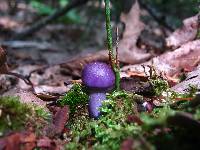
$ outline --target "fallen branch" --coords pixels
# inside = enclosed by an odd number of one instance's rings
[[[35,23],[31,26],[17,33],[13,36],[13,39],[22,39],[36,32],[51,22],[66,14],[68,12],[74,8],[84,4],[88,2],[88,0],[73,0],[72,2],[63,7],[64,8],[59,9],[52,14],[41,20]]]

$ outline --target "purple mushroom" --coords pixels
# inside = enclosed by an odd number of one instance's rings
[[[98,119],[98,118],[100,115],[100,111],[99,109],[102,105],[102,101],[106,99],[106,92],[111,89],[113,88],[115,81],[115,76],[113,71],[111,67],[105,63],[99,62],[93,62],[88,64],[84,67],[84,68],[82,72],[82,79],[83,83],[88,89],[90,94],[89,97],[89,104],[88,108],[90,117],[95,118],[93,119]]]

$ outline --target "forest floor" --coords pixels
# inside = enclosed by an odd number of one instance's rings
[[[2,48],[0,51],[0,92],[1,96],[0,100],[0,149],[13,150],[22,147],[26,150],[43,148],[50,149],[84,149],[108,149],[106,148],[127,150],[130,149],[170,149],[165,144],[171,145],[171,149],[177,149],[177,147],[184,149],[188,149],[195,148],[198,144],[200,128],[200,100],[199,96],[200,84],[200,65],[199,14],[190,17],[185,19],[181,27],[173,31],[165,26],[160,24],[145,10],[139,8],[139,4],[135,3],[128,13],[122,13],[120,17],[121,23],[117,24],[113,22],[113,28],[119,27],[119,42],[115,43],[118,49],[118,54],[120,65],[121,86],[121,91],[108,94],[109,105],[112,105],[112,108],[103,107],[104,116],[98,120],[89,119],[86,105],[84,101],[83,93],[87,95],[81,83],[81,71],[87,63],[95,61],[100,61],[108,63],[108,52],[106,49],[106,34],[104,17],[100,16],[91,16],[87,18],[89,11],[81,11],[81,17],[85,18],[86,24],[72,24],[56,23],[48,24],[43,28],[34,34],[29,36],[24,40],[19,39],[15,36],[32,23],[33,20],[40,20],[42,16],[38,16],[35,10],[24,4],[19,5],[17,13],[13,15],[4,14],[10,9],[5,1],[0,1],[0,10],[2,13],[0,17],[0,44]],[[73,109],[67,101],[71,98],[70,94],[77,99],[81,99],[82,104],[78,103]],[[9,74],[11,73],[18,73],[17,77]],[[61,108],[58,101],[64,102]],[[143,106],[146,101],[149,107]],[[113,34],[116,40],[115,30],[114,29]],[[84,7],[92,7],[88,5]],[[75,112],[71,111],[75,108]]]

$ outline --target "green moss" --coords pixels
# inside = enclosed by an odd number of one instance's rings
[[[162,79],[156,78],[158,79],[150,79],[150,81],[153,86],[155,95],[160,96],[162,93],[163,92],[168,90],[169,89],[169,85],[168,85],[167,81],[166,81]]]
[[[72,88],[64,95],[66,96],[61,97],[63,98],[58,101],[58,102],[61,106],[68,105],[69,105],[71,113],[74,113],[76,109],[77,106],[79,105],[83,105],[87,104],[89,96],[88,98],[88,95],[86,91],[86,88],[84,87],[80,84],[74,84]]]
[[[134,138],[134,149],[153,149],[161,147],[165,147],[165,141],[170,143],[170,139],[176,140],[174,144],[172,143],[173,147],[177,149],[179,140],[184,138],[183,132],[189,132],[189,130],[177,127],[169,124],[168,119],[177,113],[177,112],[186,111],[182,109],[177,109],[175,110],[170,107],[170,103],[164,103],[162,107],[153,108],[155,109],[151,113],[143,112],[139,113],[136,108],[137,108],[135,101],[142,98],[142,96],[129,93],[122,91],[114,92],[107,95],[107,100],[103,104],[101,108],[102,115],[98,120],[94,120],[88,117],[87,112],[77,116],[70,120],[67,126],[71,129],[71,135],[67,138],[71,139],[69,143],[65,145],[65,148],[70,150],[71,149],[75,150],[78,149],[88,149],[101,150],[105,149],[116,150],[120,149],[121,143],[128,137]],[[127,115],[135,115],[139,117],[143,123],[141,126],[136,123],[127,123]],[[194,118],[195,119],[199,120],[200,116],[199,106],[196,110],[193,110],[189,113],[193,114]],[[195,87],[190,87],[187,96],[193,96],[195,92]],[[173,98],[178,95],[169,94],[169,97],[164,98],[172,102]],[[156,136],[155,132],[157,128],[163,135]],[[170,129],[169,133],[164,134],[163,129]],[[170,90],[165,87],[166,92],[170,92]],[[185,145],[191,146],[189,142]],[[179,139],[176,139],[177,135]],[[160,139],[159,137],[163,137]]]
[[[88,116],[79,116],[72,121],[68,125],[72,132],[71,136],[71,141],[66,145],[66,149],[86,149],[91,148],[95,150],[104,149],[109,149],[111,150],[120,149],[120,143],[128,137],[138,137],[141,132],[141,127],[136,124],[131,123],[127,123],[127,116],[130,114],[134,114],[134,110],[135,104],[133,94],[127,93],[123,91],[115,92],[107,95],[107,100],[103,104],[101,109],[102,113],[101,117],[97,120],[90,119]]]
[[[42,118],[47,121],[51,121],[50,120],[52,116],[50,112],[44,110],[44,108],[40,107],[35,107],[34,110],[36,114],[37,117]]]
[[[111,94],[107,94],[107,98],[104,102],[102,107],[100,108],[101,112],[100,119],[96,120],[89,118],[86,105],[81,105],[87,103],[88,97],[86,92],[83,92],[83,88],[79,85],[74,86],[66,95],[64,103],[70,105],[74,112],[74,117],[70,119],[67,125],[71,130],[71,135],[69,135],[70,142],[64,146],[65,148],[70,150],[71,149],[75,150],[78,149],[88,149],[101,150],[106,149],[115,150],[120,149],[121,143],[128,137],[134,138],[134,145],[134,149],[154,149],[157,147],[157,143],[163,144],[162,140],[170,141],[170,139],[176,139],[176,135],[182,132],[174,126],[170,126],[167,122],[168,118],[176,114],[176,112],[183,111],[187,111],[177,107],[176,109],[172,109],[171,104],[174,103],[175,98],[181,98],[194,97],[197,90],[196,86],[189,85],[188,92],[184,94],[182,94],[171,91],[166,81],[161,79],[154,76],[150,81],[154,87],[154,91],[157,96],[162,96],[164,100],[161,107],[156,107],[151,113],[143,112],[138,112],[136,102],[144,100],[142,96],[131,93],[124,91],[115,91]],[[169,128],[172,130],[168,135],[164,135],[160,141],[157,136],[154,135],[154,132],[157,128],[161,130],[164,128]],[[143,123],[143,125],[139,125],[136,123],[128,123],[127,120],[128,115],[135,115],[139,117]],[[199,120],[200,112],[199,110],[193,111],[192,109],[191,113],[193,113],[195,119]],[[178,146],[177,142],[174,147]],[[80,109],[84,106],[84,109]],[[182,138],[182,135],[179,137]],[[83,99],[79,98],[83,97]],[[74,110],[78,109],[78,111]]]
[[[39,112],[45,112],[42,108],[31,105],[20,103],[19,98],[15,97],[0,97],[0,135],[3,135],[9,131],[12,131],[21,130],[25,128],[27,124],[31,124],[32,126],[37,127],[41,124],[45,122],[46,117],[47,116],[40,113],[35,113],[40,109],[41,111]],[[38,121],[39,119],[40,121],[40,122]],[[37,120],[38,122],[35,121]]]

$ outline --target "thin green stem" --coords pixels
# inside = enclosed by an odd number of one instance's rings
[[[114,60],[114,55],[113,57],[114,51],[113,53],[113,48],[112,43],[113,45],[112,40],[112,30],[110,18],[111,15],[110,10],[110,0],[104,0],[105,2],[105,8],[106,22],[107,37],[107,44],[109,52],[110,57],[109,55],[110,58],[111,56],[111,62],[113,66]]]
[[[117,90],[117,92],[120,88],[120,74],[117,62],[119,61],[114,57],[114,53],[112,43],[113,45],[112,40],[112,30],[110,18],[111,15],[110,10],[110,0],[104,0],[105,4],[105,8],[106,22],[107,39],[108,50],[109,52],[109,57],[111,65],[115,73],[115,90]]]

